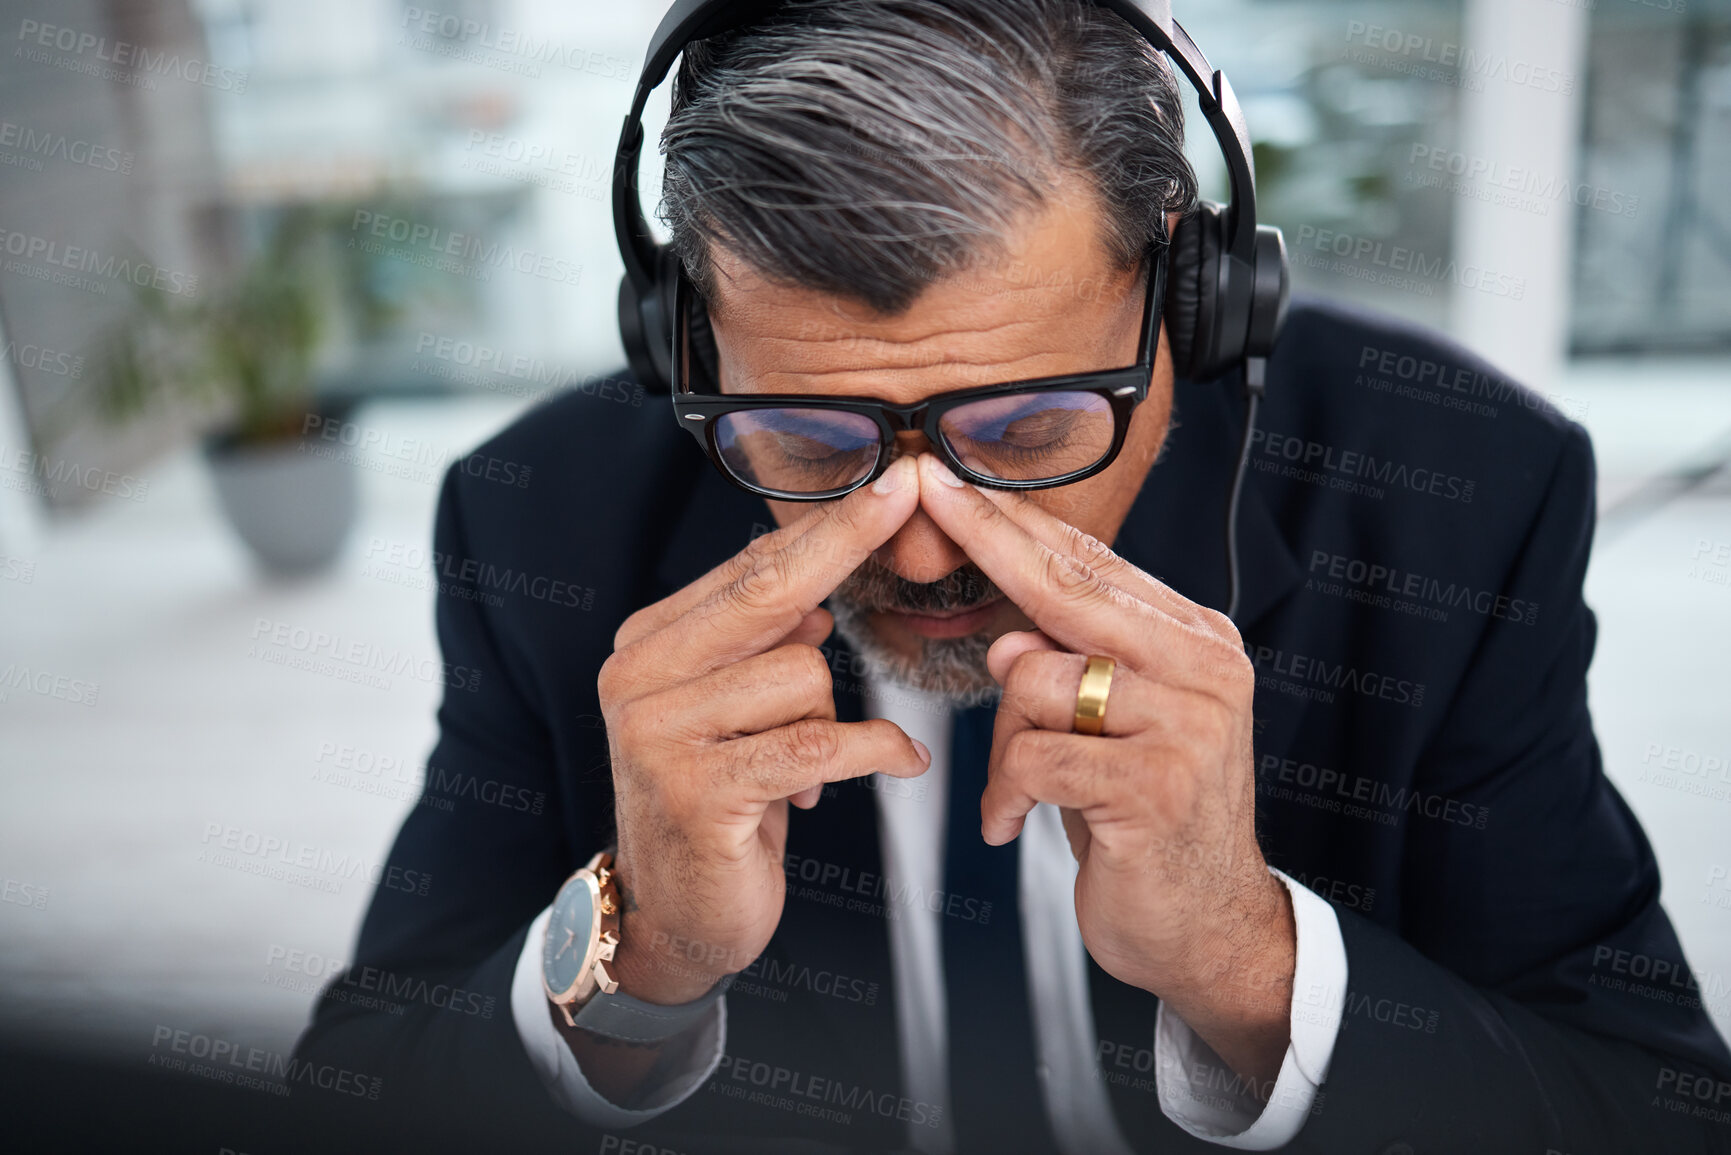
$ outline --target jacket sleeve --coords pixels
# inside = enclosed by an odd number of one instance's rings
[[[560,1133],[572,1149],[594,1150],[597,1132],[556,1110],[529,1061],[513,1020],[510,988],[529,924],[554,896],[579,848],[567,846],[555,758],[547,728],[526,690],[521,660],[508,652],[493,626],[484,591],[473,581],[462,473],[454,466],[446,476],[436,516],[433,557],[439,581],[436,616],[445,680],[437,744],[428,762],[422,795],[405,820],[390,853],[385,878],[414,876],[417,887],[377,886],[362,926],[351,965],[323,993],[296,1051],[301,1058],[377,1073],[381,1079],[380,1116],[427,1131],[456,1122],[481,1128],[488,1119]]]
[[[1398,935],[1349,910],[1338,911],[1350,978],[1328,1082],[1292,1149],[1322,1152],[1449,1151],[1596,1153],[1731,1151],[1731,1058],[1702,1005],[1701,993],[1659,899],[1659,875],[1651,847],[1632,812],[1604,775],[1587,705],[1586,675],[1595,640],[1595,622],[1582,593],[1595,516],[1593,459],[1585,433],[1571,424],[1547,490],[1504,587],[1537,598],[1539,615],[1533,624],[1491,621],[1420,765],[1418,780],[1426,796],[1474,808],[1481,822],[1411,822],[1406,829]]]

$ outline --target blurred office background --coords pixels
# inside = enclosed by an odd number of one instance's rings
[[[286,1051],[321,984],[348,954],[376,865],[410,806],[434,737],[431,516],[443,467],[553,389],[588,388],[661,420],[656,404],[602,378],[620,365],[607,179],[618,129],[660,0],[0,0],[0,883],[0,1033],[145,1057],[160,1026]],[[1664,870],[1666,902],[1721,1028],[1731,1026],[1731,468],[1731,0],[1177,0],[1175,13],[1237,85],[1257,146],[1263,218],[1285,228],[1298,289],[1353,298],[1449,331],[1588,427],[1600,456],[1602,520],[1587,591],[1602,625],[1591,695],[1608,770],[1650,831]],[[389,657],[386,674],[326,660],[302,636]],[[1191,151],[1215,189],[1219,164],[1199,123]],[[571,494],[573,519],[601,495]]]

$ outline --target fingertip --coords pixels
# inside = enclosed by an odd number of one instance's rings
[[[884,472],[870,488],[877,495],[889,495],[912,490],[917,492],[917,465],[913,459],[904,456],[891,462]]]
[[[996,638],[988,649],[987,658],[988,670],[996,681],[1002,685],[1016,659],[1025,653],[1041,651],[1058,651],[1062,648],[1042,631],[1036,629],[1009,631]]]
[[[910,739],[920,757],[924,768],[929,769],[932,761],[932,756],[930,751],[926,744],[917,739]]]
[[[923,474],[922,480],[928,479],[947,489],[960,489],[964,484],[939,456],[928,452],[919,454],[918,461]]]
[[[834,617],[829,611],[819,608],[807,614],[782,640],[782,644],[802,644],[819,648],[834,630]]]

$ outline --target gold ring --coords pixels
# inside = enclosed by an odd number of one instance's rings
[[[1079,686],[1073,724],[1074,733],[1095,736],[1102,734],[1109,692],[1116,663],[1113,658],[1102,656],[1089,656]]]

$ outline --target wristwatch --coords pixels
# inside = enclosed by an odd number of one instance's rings
[[[558,1008],[568,1026],[630,1042],[658,1042],[679,1034],[696,1024],[732,983],[733,975],[726,975],[699,999],[673,1006],[648,1003],[619,991],[617,982],[607,968],[620,944],[620,904],[612,869],[613,853],[601,850],[563,884],[551,907],[543,945],[543,987],[549,1001]]]

